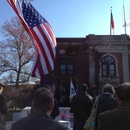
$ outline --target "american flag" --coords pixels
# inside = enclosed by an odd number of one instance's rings
[[[115,28],[113,16],[112,11],[111,13],[111,28],[114,29]]]
[[[54,32],[51,26],[47,21],[46,19],[42,17],[39,13],[31,4],[28,0],[7,0],[18,16],[21,20],[21,22],[26,30],[32,38],[33,40],[36,52],[35,60],[33,65],[32,70],[31,76],[34,77],[39,77],[39,78],[45,75],[54,70],[54,62],[56,55],[56,40]]]

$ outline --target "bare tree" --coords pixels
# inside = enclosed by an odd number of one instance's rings
[[[1,51],[0,58],[0,76],[4,75],[4,79],[5,78],[5,74],[8,79],[9,80],[5,79],[6,83],[12,83],[16,85],[16,88],[18,88],[19,84],[22,83],[29,81],[30,77],[31,68],[32,66],[32,62],[34,58],[35,52],[33,45],[33,43],[30,37],[22,25],[18,17],[13,17],[10,21],[6,21],[1,28],[1,32],[4,37],[5,40],[0,42],[0,53]]]

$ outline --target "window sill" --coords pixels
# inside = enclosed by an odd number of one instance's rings
[[[120,82],[120,78],[118,77],[109,77],[111,78],[107,77],[99,77],[99,82],[107,83],[108,82],[116,82],[114,83]]]

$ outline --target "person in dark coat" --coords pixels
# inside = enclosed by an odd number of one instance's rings
[[[3,88],[4,90],[4,85],[0,83],[0,130],[6,130],[6,123],[4,118],[4,114],[6,114],[8,110],[8,108],[6,102],[7,104],[6,97],[2,94]]]
[[[54,106],[52,111],[50,115],[52,119],[55,119],[60,113],[59,107],[56,99],[54,97]],[[38,88],[44,87],[51,91],[51,89],[50,85],[47,84],[43,86],[39,86],[36,88],[34,88],[33,93],[32,95],[33,95]],[[32,113],[32,109],[31,107],[31,111]],[[54,95],[53,94],[53,96],[54,96]],[[32,97],[33,97],[34,96],[32,96]]]
[[[65,126],[54,120],[50,117],[50,115],[54,105],[54,100],[53,95],[50,90],[47,89],[43,87],[44,88],[41,88],[37,89],[34,95],[34,97],[32,103],[32,112],[30,116],[22,118],[23,119],[17,120],[17,121],[13,123],[11,130],[67,130],[67,126]]]
[[[80,88],[80,93],[74,96],[73,97],[70,104],[70,112],[72,112],[74,116],[73,129],[74,130],[83,130],[83,129],[85,122],[88,118],[90,114],[92,102],[92,97],[87,93],[88,87],[86,84],[82,84]]]
[[[113,97],[115,93],[115,91],[114,87],[110,84],[106,84],[103,88],[102,90],[102,94],[100,95],[98,99],[97,110],[96,118],[95,123],[95,130],[97,130],[98,126],[98,115],[103,112],[113,109],[117,107],[118,103],[114,97]]]
[[[130,130],[130,83],[124,83],[120,85],[116,88],[116,95],[115,93],[116,100],[117,100],[119,104],[118,107],[112,110],[110,110],[106,112],[99,114],[99,118],[98,116],[99,121],[99,125],[98,130]]]
[[[60,113],[60,112],[57,101],[58,100],[54,99],[54,107],[50,115],[54,120]]]
[[[50,115],[54,120],[60,113],[60,110],[59,109],[57,100],[54,98],[54,106],[52,111]],[[51,91],[51,89],[50,85],[45,85],[43,86]],[[53,94],[53,96],[54,96],[54,95]]]

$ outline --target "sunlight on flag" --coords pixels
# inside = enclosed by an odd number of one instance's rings
[[[47,21],[46,19],[42,17],[39,13],[31,4],[28,0],[7,0],[10,5],[14,10],[18,16],[20,18],[21,22],[26,30],[32,38],[33,40],[36,52],[36,54],[34,64],[32,68],[32,71],[31,76],[34,77],[39,77],[39,78],[45,75],[54,70],[54,63],[56,55],[56,40],[54,32],[51,26]]]

